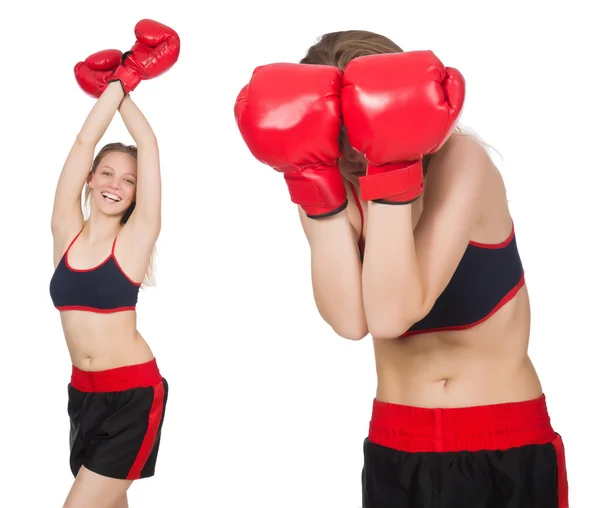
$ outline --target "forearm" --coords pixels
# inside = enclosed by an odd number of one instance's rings
[[[356,238],[346,212],[346,210],[332,217],[316,220],[304,219],[305,227],[311,250],[311,271],[314,297],[318,310],[325,321],[342,337],[355,340],[361,339],[368,333],[363,306],[361,275],[362,267]]]
[[[393,205],[379,204],[370,202],[368,212],[368,236],[366,244],[362,275],[363,298],[367,324],[374,338],[395,338],[408,329],[418,318],[423,308],[424,294],[413,234],[411,205]]]
[[[129,96],[126,96],[123,100],[119,108],[119,112],[128,131],[138,147],[148,145],[152,145],[156,144],[156,136],[148,121],[141,111]]]
[[[109,84],[107,88],[98,99],[88,115],[77,137],[77,141],[82,144],[96,146],[107,130],[124,96],[123,90],[121,86],[117,81]]]

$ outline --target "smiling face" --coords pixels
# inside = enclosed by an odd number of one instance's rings
[[[90,175],[88,186],[90,190],[91,206],[92,214],[95,209],[102,214],[113,216],[122,216],[135,201],[137,168],[137,159],[128,153],[118,152],[109,152],[102,157],[94,171]]]

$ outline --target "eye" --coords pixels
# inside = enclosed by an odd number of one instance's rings
[[[109,176],[110,176],[110,173],[105,171],[101,173],[104,175]]]
[[[129,184],[135,185],[135,182],[129,179],[126,179],[126,182],[131,183]]]

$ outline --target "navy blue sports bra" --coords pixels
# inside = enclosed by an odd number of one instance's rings
[[[116,239],[113,243],[110,256],[97,266],[89,269],[76,269],[69,266],[68,255],[70,249],[81,233],[81,231],[71,242],[55,270],[50,283],[50,294],[54,305],[59,311],[78,310],[102,313],[111,313],[136,309],[139,289],[141,285],[131,280],[122,270],[114,254]]]
[[[511,233],[505,241],[497,244],[484,244],[471,241],[450,281],[435,303],[428,315],[413,325],[402,337],[423,333],[466,329],[482,323],[513,298],[524,284],[524,271],[517,247],[513,225]],[[361,216],[361,223],[364,221],[362,207],[355,189],[350,186]],[[361,229],[359,244],[361,255],[364,251],[364,242]]]

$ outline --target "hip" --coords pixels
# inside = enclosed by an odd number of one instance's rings
[[[103,476],[132,480],[152,476],[154,472],[169,390],[167,382],[159,370],[156,359],[147,362],[99,371],[85,371],[73,366],[68,389],[68,405],[67,410],[70,422],[70,464],[73,475],[77,475],[82,466]]]
[[[542,386],[535,369],[528,356],[518,358],[480,357],[475,356],[465,361],[457,361],[448,368],[448,363],[438,364],[433,361],[423,361],[403,362],[399,365],[377,363],[377,388],[376,399],[380,401],[413,406],[437,408],[442,407],[458,407],[495,404],[528,400],[539,397],[542,393]]]
[[[391,384],[393,383],[380,382],[377,387],[376,399],[384,402],[429,408],[455,408],[523,401],[538,397],[542,394],[542,385],[538,378],[534,376],[522,375],[510,380],[487,378],[464,380],[444,380],[428,382],[410,382]]]
[[[463,506],[495,506],[506,508],[529,506],[533,508],[568,508],[568,486],[564,446],[561,437],[552,427],[547,409],[545,395],[521,402],[459,408],[425,408],[385,403],[375,400],[368,435],[364,445],[363,494],[363,507],[374,508],[430,508]]]

